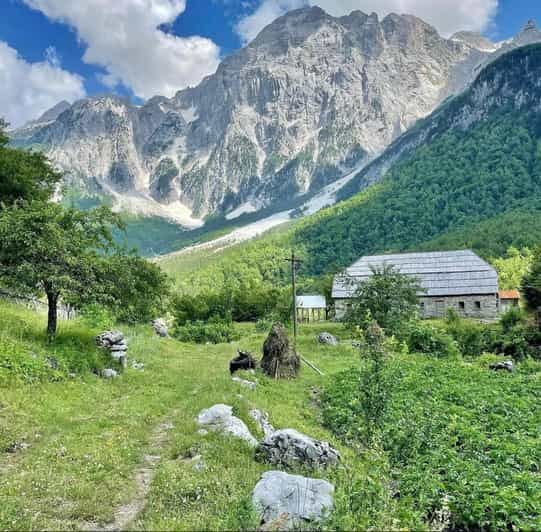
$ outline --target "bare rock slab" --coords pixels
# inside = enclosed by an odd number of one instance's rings
[[[334,486],[325,480],[309,478],[298,475],[293,475],[280,471],[266,471],[253,490],[252,500],[253,506],[261,514],[261,522],[266,529],[288,530],[300,528],[308,524],[321,522],[329,516],[333,508],[333,500]]]
[[[258,443],[254,436],[250,432],[248,428],[244,422],[232,414],[232,407],[224,404],[218,404],[200,412],[197,418],[197,422],[201,428],[234,436],[247,442],[252,447],[257,447]]]
[[[340,459],[340,453],[326,442],[314,439],[293,429],[278,430],[266,435],[263,441],[259,446],[257,452],[257,456],[259,460],[275,465],[286,466],[292,468],[299,466],[309,467],[315,469],[324,468],[338,463]]]
[[[318,335],[317,339],[320,344],[335,346],[339,343],[337,338],[327,332],[323,332]]]

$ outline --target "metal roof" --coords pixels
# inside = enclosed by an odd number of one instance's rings
[[[372,268],[391,264],[400,273],[417,278],[420,285],[424,290],[419,295],[432,296],[477,295],[498,293],[498,277],[496,271],[487,263],[470,250],[458,251],[396,254],[365,256],[358,260],[343,273],[335,276],[332,293],[332,298],[352,298],[359,283],[369,278],[372,274]]]
[[[296,304],[297,308],[320,308],[324,309],[327,307],[326,303],[326,299],[324,296],[316,295],[305,295],[301,296],[296,296]]]

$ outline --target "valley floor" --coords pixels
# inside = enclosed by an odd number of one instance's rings
[[[144,371],[129,369],[118,379],[109,382],[91,374],[56,383],[4,385],[0,390],[0,447],[4,450],[14,442],[23,442],[27,448],[0,453],[0,530],[113,528],[120,523],[131,529],[156,529],[203,530],[236,529],[257,524],[248,508],[252,490],[263,471],[270,468],[255,462],[252,449],[243,443],[216,435],[199,436],[195,419],[200,410],[221,402],[232,405],[254,433],[259,434],[247,414],[253,406],[268,411],[275,427],[294,427],[315,437],[333,439],[318,423],[318,411],[311,403],[311,388],[322,384],[322,378],[305,366],[298,382],[274,382],[261,378],[257,391],[246,390],[230,379],[227,362],[236,355],[236,347],[243,347],[260,353],[263,335],[253,333],[254,325],[239,344],[194,346],[156,337],[149,327],[125,329],[129,344],[129,357],[145,363]],[[19,340],[35,350],[49,349],[40,341],[42,322],[25,311],[2,305],[0,312],[10,319],[1,321],[0,343],[15,331]],[[330,351],[316,347],[315,332],[311,330],[302,341],[303,348],[327,374],[356,362],[356,355],[352,348],[344,347]],[[93,330],[84,335],[75,325],[64,322],[59,338],[94,351]],[[206,469],[196,471],[190,458],[201,454]],[[345,457],[352,455],[344,448]]]
[[[42,334],[43,316],[0,302],[0,530],[78,529],[183,530],[253,530],[259,525],[250,505],[252,491],[263,471],[273,469],[254,460],[254,451],[242,442],[215,434],[199,435],[195,417],[201,410],[218,403],[230,404],[255,435],[262,436],[247,414],[253,406],[268,412],[275,428],[292,427],[317,438],[327,440],[343,454],[341,467],[309,474],[329,479],[336,487],[335,510],[327,529],[426,529],[430,527],[410,499],[398,502],[385,453],[351,448],[323,427],[319,391],[334,381],[336,373],[359,366],[359,352],[346,343],[336,347],[317,345],[316,335],[324,329],[343,337],[343,332],[338,325],[302,326],[298,350],[326,373],[321,377],[305,365],[297,381],[272,381],[258,373],[259,384],[254,392],[241,387],[229,377],[228,364],[239,346],[260,355],[264,334],[255,332],[254,325],[242,325],[244,336],[238,343],[217,345],[193,345],[156,337],[149,326],[123,329],[129,342],[129,357],[145,364],[143,371],[130,368],[118,379],[107,381],[87,372],[56,382],[23,383],[28,366],[18,365],[19,383],[5,376],[15,368],[9,354],[18,351],[29,358],[54,355],[60,358],[95,356],[94,336],[97,332],[75,322],[63,323],[56,345],[47,345]],[[475,381],[492,383],[495,395],[501,382],[507,392],[521,383],[539,384],[540,364],[532,363],[513,375],[487,375],[487,369],[458,361],[447,362],[412,357],[398,361],[413,379],[419,370],[424,376],[440,373],[446,383],[457,365],[457,381],[470,374],[469,400],[476,402]],[[529,428],[533,413],[525,394],[515,406],[514,419]],[[540,505],[539,496],[532,492],[529,511],[534,523]],[[443,398],[462,404],[462,398],[446,390]],[[404,391],[415,390],[414,382],[410,379]],[[539,435],[529,441],[534,446],[540,442]],[[501,409],[508,396],[501,396]]]

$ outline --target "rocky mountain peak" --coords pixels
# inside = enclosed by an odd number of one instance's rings
[[[380,20],[377,14],[355,11],[345,17],[332,17],[316,6],[288,12],[262,31],[249,45],[226,58],[214,74],[204,79],[198,86],[180,91],[172,99],[156,96],[140,108],[111,95],[78,101],[47,125],[35,131],[15,134],[14,142],[41,147],[77,184],[98,183],[101,189],[117,195],[136,194],[138,198],[195,216],[217,213],[245,212],[286,201],[290,203],[312,194],[374,157],[418,119],[427,115],[446,97],[463,89],[472,77],[472,69],[490,54],[472,45],[473,35],[453,40],[442,38],[434,28],[415,16],[390,14]]]
[[[498,45],[494,43],[484,36],[477,32],[467,31],[460,31],[451,36],[451,40],[459,42],[465,43],[478,50],[483,51],[492,52],[498,49]]]

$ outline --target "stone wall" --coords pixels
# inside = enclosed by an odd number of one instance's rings
[[[462,317],[489,321],[497,319],[498,315],[498,303],[496,294],[490,295],[477,295],[438,297],[421,297],[422,316],[426,318],[440,318],[445,316],[448,309],[453,309]]]
[[[422,310],[421,315],[425,318],[437,318],[444,317],[449,308],[456,310],[461,316],[474,319],[489,321],[497,319],[498,315],[498,303],[496,294],[490,295],[459,296],[439,297],[421,297],[420,299]],[[343,319],[352,301],[351,299],[335,299],[335,319],[339,320]]]

